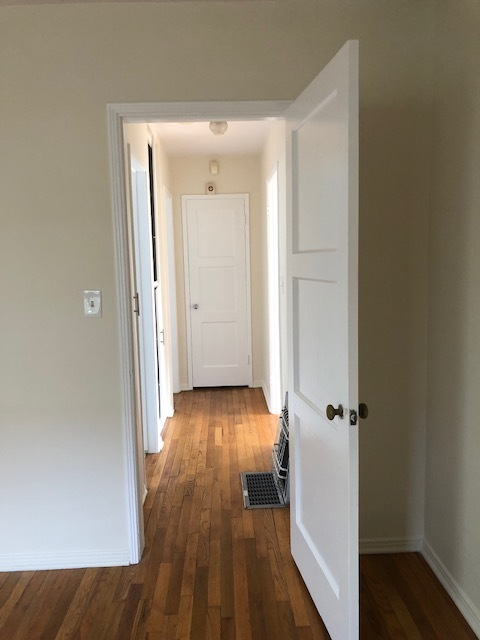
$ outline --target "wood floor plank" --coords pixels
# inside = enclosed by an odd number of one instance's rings
[[[94,569],[86,569],[79,585],[71,602],[65,617],[60,628],[55,636],[56,640],[66,640],[74,636],[82,620],[82,617],[90,599],[94,596],[94,588],[95,583],[98,579],[98,572]]]
[[[50,590],[50,597],[47,606],[51,613],[47,623],[44,627],[39,640],[50,640],[57,637],[59,631],[64,623],[68,619],[70,610],[70,605],[82,583],[83,578],[85,574],[85,570],[81,569],[79,570],[67,570],[63,572],[66,576],[66,584],[63,580],[55,585],[58,587]]]
[[[263,590],[258,570],[258,560],[256,550],[255,541],[250,538],[245,540],[245,559],[247,574],[249,601],[250,621],[253,639],[259,639],[266,638],[265,618],[263,614]]]
[[[192,640],[202,640],[207,637],[208,607],[208,566],[202,566],[197,568],[195,575],[195,582],[193,590],[192,618],[191,623],[191,636]]]
[[[159,633],[161,630],[164,622],[166,601],[171,575],[172,567],[172,563],[162,563],[159,568],[154,594],[152,600],[150,615],[147,624],[147,633]]]
[[[15,609],[22,596],[29,584],[35,574],[34,572],[22,572],[17,579],[13,575],[11,582],[11,589],[6,592],[6,598],[0,610],[0,629],[4,626],[9,617]]]
[[[69,578],[69,572],[63,571],[48,571],[46,579],[43,584],[42,593],[36,594],[34,607],[28,607],[28,616],[24,613],[22,622],[17,627],[15,633],[11,636],[11,640],[21,640],[24,638],[31,640],[39,640],[49,622],[55,608],[56,603],[67,586]],[[7,636],[5,626],[0,634]]]
[[[221,549],[221,561],[220,565],[221,571],[220,577],[221,593],[221,618],[234,619],[234,596],[233,573],[233,563],[231,523],[231,517],[229,511],[222,510]]]
[[[148,494],[144,505],[145,547],[141,562],[135,566],[44,572],[0,573],[0,640],[270,640],[330,640],[290,553],[289,509],[244,509],[239,472],[270,470],[272,447],[277,428],[277,417],[269,415],[261,389],[227,388],[186,391],[175,396],[176,415],[167,422],[162,453],[147,456],[146,465]],[[361,592],[361,640],[473,640],[475,636],[419,553],[360,557]]]
[[[95,586],[95,597],[90,599],[88,607],[83,615],[79,628],[79,640],[88,640],[93,635],[100,637],[104,627],[104,622],[105,612],[110,607],[112,600],[112,594],[114,593],[120,577],[121,569],[116,568],[107,568],[99,570],[99,578]]]
[[[181,595],[179,607],[179,611],[177,619],[176,640],[187,640],[191,638],[192,613],[193,609],[193,595],[189,595],[185,596]]]

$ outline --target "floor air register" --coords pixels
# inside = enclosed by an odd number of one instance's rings
[[[244,472],[240,473],[245,509],[283,507],[288,503],[289,495],[288,475],[289,465],[289,431],[288,404],[286,398],[284,407],[279,418],[277,433],[272,455],[272,470],[268,472]]]

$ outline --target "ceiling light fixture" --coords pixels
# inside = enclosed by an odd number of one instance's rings
[[[228,123],[225,121],[213,121],[209,123],[209,125],[210,131],[215,135],[222,135],[227,131],[228,127]]]

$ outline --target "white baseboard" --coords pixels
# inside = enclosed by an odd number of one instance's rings
[[[374,538],[372,539],[359,539],[359,550],[361,554],[372,554],[418,552],[422,551],[423,538]]]
[[[268,386],[265,381],[254,380],[252,383],[251,388],[261,388],[267,405],[268,410],[270,414],[276,415],[280,414],[281,410],[277,411],[275,409],[272,405]]]
[[[118,549],[120,550],[98,551],[79,551],[75,552],[16,554],[0,554],[0,572],[25,571],[63,569],[70,569],[94,567],[127,566],[130,564],[129,559],[129,553],[128,549]]]
[[[422,552],[423,556],[440,582],[454,602],[457,607],[478,638],[480,638],[480,610],[477,608],[452,576],[428,542],[424,541]]]
[[[271,401],[269,392],[268,387],[265,382],[262,382],[261,386],[262,390],[267,406],[269,413],[272,413],[271,406]]]

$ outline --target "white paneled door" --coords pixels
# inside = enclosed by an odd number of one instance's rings
[[[293,556],[333,640],[359,640],[358,517],[358,437],[356,412],[358,408],[357,320],[358,206],[358,42],[348,42],[287,111],[287,145],[289,162],[288,271],[289,299],[289,410],[291,430],[291,543]]]
[[[241,194],[229,196],[184,196],[182,200],[183,207],[185,274],[187,318],[187,331],[189,335],[189,370],[191,386],[196,387],[252,385],[250,322],[250,301],[248,223],[248,195]]]

